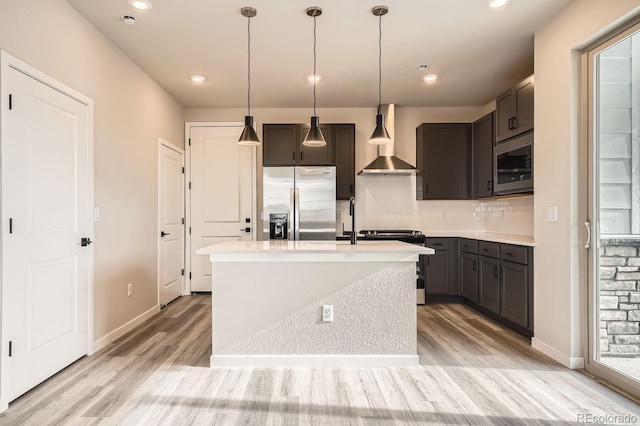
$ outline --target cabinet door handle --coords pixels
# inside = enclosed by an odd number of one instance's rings
[[[511,252],[506,252],[506,255],[511,257],[515,256],[515,254]]]
[[[353,184],[350,184],[350,194],[353,195],[354,193],[354,188]]]
[[[512,119],[513,121],[512,123],[513,129],[517,129],[518,127],[518,122],[517,117],[513,117]]]
[[[427,184],[425,184],[425,194],[428,194],[429,190],[429,185]]]
[[[492,190],[492,182],[493,181],[489,180],[487,182],[487,190]]]
[[[498,278],[498,267],[496,266],[494,266],[494,277],[497,278]]]
[[[474,259],[473,264],[473,271],[476,272],[477,270],[477,263]]]
[[[295,151],[292,151],[292,159],[294,162],[296,158]]]
[[[300,161],[303,161],[303,156],[304,152],[302,150],[300,153]]]

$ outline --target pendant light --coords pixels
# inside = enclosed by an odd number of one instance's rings
[[[311,118],[311,126],[303,142],[303,146],[316,147],[325,146],[326,142],[319,127],[319,118],[316,114],[316,90],[317,78],[313,79],[313,115]],[[313,75],[317,77],[316,69],[316,17],[322,15],[322,8],[315,6],[307,8],[306,12],[308,16],[313,17],[314,26],[313,27],[313,50],[314,64]]]
[[[381,100],[382,78],[382,28],[381,24],[382,20],[382,16],[388,14],[388,7],[384,5],[373,7],[372,11],[373,15],[379,17],[379,38],[378,42],[379,46],[379,81],[378,90],[379,88],[378,108],[376,118],[376,126],[368,142],[372,144],[385,144],[390,142],[391,140],[387,130],[384,124],[384,116],[381,111]]]
[[[247,98],[248,114],[245,118],[245,126],[237,144],[252,146],[259,145],[260,141],[253,127],[253,116],[251,116],[251,105],[250,101],[251,83],[251,33],[250,28],[251,18],[257,16],[257,10],[252,7],[243,7],[241,10],[241,14],[248,19],[247,29],[248,37],[248,42],[247,46],[248,56],[247,78],[248,86]]]

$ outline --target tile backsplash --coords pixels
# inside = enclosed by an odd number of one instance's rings
[[[520,235],[533,236],[533,196],[502,198],[486,200],[448,200],[416,201],[416,176],[368,175],[356,177],[356,229],[417,229],[425,233],[438,231],[492,232]],[[337,201],[337,231],[351,230],[351,221],[348,201]]]

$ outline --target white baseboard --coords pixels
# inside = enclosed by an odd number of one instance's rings
[[[6,401],[0,399],[0,413],[1,413],[7,410],[9,405],[9,404],[5,402]]]
[[[159,312],[161,306],[157,305],[113,331],[92,343],[88,356],[107,346],[114,341],[128,332],[132,330]]]
[[[212,355],[210,359],[210,367],[216,368],[240,367],[240,368],[263,367],[326,367],[330,368],[347,367],[357,368],[358,367],[368,368],[375,367],[414,367],[419,366],[419,359],[417,355]]]
[[[531,340],[531,346],[535,349],[544,354],[548,356],[561,364],[570,369],[580,369],[584,368],[584,357],[572,357],[567,355],[563,353],[557,349],[533,337]]]

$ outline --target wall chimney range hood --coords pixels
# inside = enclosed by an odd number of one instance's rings
[[[357,174],[359,175],[389,174],[398,175],[415,175],[416,171],[415,167],[394,155],[395,129],[394,123],[395,119],[395,104],[386,104],[381,106],[381,110],[385,117],[385,124],[391,140],[391,142],[386,144],[377,145],[378,153],[378,157]]]

